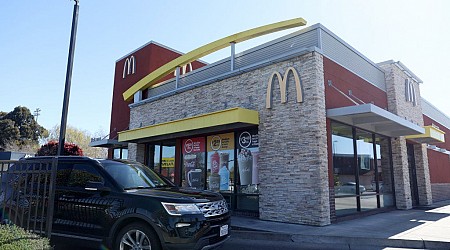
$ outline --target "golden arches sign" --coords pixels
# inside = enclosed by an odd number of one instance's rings
[[[189,52],[173,60],[157,69],[141,79],[123,93],[123,98],[127,101],[131,100],[134,94],[139,91],[148,88],[156,83],[157,81],[176,69],[176,68],[189,63],[226,47],[230,45],[230,43],[237,43],[241,42],[264,35],[287,29],[306,25],[306,21],[302,18],[297,18],[262,26],[245,31],[234,34],[207,44]]]
[[[273,80],[275,76],[277,77],[280,89],[281,103],[286,103],[286,94],[288,77],[290,72],[293,74],[296,88],[297,102],[299,103],[303,102],[303,93],[301,80],[299,75],[295,68],[291,67],[289,67],[285,72],[284,76],[283,78],[279,72],[275,72],[270,76],[267,87],[266,98],[266,108],[270,109],[271,107],[272,99],[271,101],[272,91],[272,86]]]
[[[124,78],[128,75],[136,73],[135,72],[136,66],[135,57],[133,56],[130,57],[125,60],[125,61],[123,69],[123,78]]]

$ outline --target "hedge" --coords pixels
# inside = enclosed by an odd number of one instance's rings
[[[24,229],[14,225],[0,225],[0,250],[19,250],[28,249],[32,250],[51,249],[50,244],[48,239],[26,231]]]

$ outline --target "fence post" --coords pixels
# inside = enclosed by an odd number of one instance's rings
[[[48,208],[47,213],[47,223],[46,221],[47,229],[47,236],[50,240],[52,229],[53,217],[54,211],[55,195],[56,177],[58,161],[58,157],[54,157],[51,164],[51,172],[49,192]]]

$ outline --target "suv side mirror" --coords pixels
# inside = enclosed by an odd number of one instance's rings
[[[88,181],[85,186],[85,190],[89,191],[93,191],[108,192],[112,190],[108,187],[105,187],[103,183],[102,182]]]

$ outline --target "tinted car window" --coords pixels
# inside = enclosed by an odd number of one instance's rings
[[[142,188],[146,188],[161,187],[169,185],[169,183],[165,182],[161,177],[145,166],[135,163],[127,163],[127,164],[120,162],[106,161],[101,163],[105,170],[125,189]]]
[[[95,182],[104,182],[103,179],[94,166],[86,164],[74,164],[68,180],[67,186],[72,187],[79,187],[83,188],[87,185],[85,184],[90,181]]]
[[[57,169],[56,182],[56,186],[66,186],[72,169],[73,164],[59,164]]]

